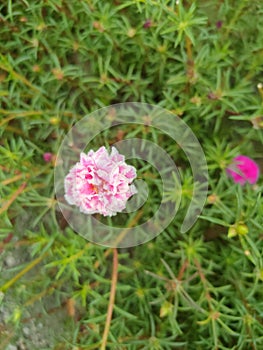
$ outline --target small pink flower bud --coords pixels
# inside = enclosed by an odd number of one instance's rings
[[[51,162],[53,156],[52,153],[46,152],[48,153],[44,153],[43,156],[44,161],[48,163],[49,162]]]
[[[152,26],[152,23],[151,19],[147,19],[143,25],[144,28],[146,29]]]

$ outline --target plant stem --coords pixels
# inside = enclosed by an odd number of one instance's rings
[[[117,248],[113,248],[113,266],[111,286],[109,303],[108,305],[107,316],[101,345],[101,350],[106,350],[107,339],[109,333],[113,310],[115,298],[117,282],[118,272],[118,252]]]
[[[7,200],[5,204],[4,204],[0,210],[0,214],[1,214],[6,211],[19,195],[22,193],[26,186],[26,183],[23,183],[12,195],[9,200]]]
[[[31,262],[21,271],[14,277],[6,283],[1,287],[0,286],[0,291],[3,292],[4,292],[8,289],[18,280],[24,275],[28,272],[38,264],[39,264],[46,255],[45,253],[44,255],[42,255]]]

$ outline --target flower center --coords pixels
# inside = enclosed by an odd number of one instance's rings
[[[92,184],[91,185],[91,189],[93,192],[94,190],[97,195],[99,191],[97,186]]]

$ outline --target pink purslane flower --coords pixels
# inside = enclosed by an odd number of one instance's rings
[[[260,172],[259,167],[256,162],[255,162],[250,158],[246,156],[242,155],[240,155],[234,158],[232,163],[226,170],[228,174],[229,175],[233,178],[234,182],[243,185],[247,182],[251,184],[255,184],[257,182],[259,175]]]
[[[80,160],[69,172],[65,178],[64,187],[65,185],[65,198],[69,204],[77,206],[82,213],[89,214],[99,213],[105,216],[113,216],[125,209],[126,205],[128,199],[137,192],[135,186],[131,184],[136,177],[136,168],[125,163],[125,157],[119,153],[117,149],[113,147],[110,155],[104,146],[95,151],[91,150],[87,154],[83,153],[80,154]]]

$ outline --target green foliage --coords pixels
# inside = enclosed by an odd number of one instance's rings
[[[188,1],[160,0],[97,1],[28,0],[18,1],[0,1],[0,226],[0,308],[12,303],[11,312],[7,320],[0,319],[0,349],[18,340],[31,312],[32,318],[44,317],[62,313],[63,330],[53,334],[50,349],[99,349],[106,320],[110,293],[112,264],[111,251],[86,241],[72,230],[59,212],[53,186],[54,158],[64,134],[85,115],[101,107],[120,102],[136,101],[158,105],[177,114],[189,125],[199,140],[206,155],[209,172],[209,196],[201,217],[189,232],[181,234],[179,229],[190,201],[193,187],[189,165],[184,154],[157,130],[140,126],[131,130],[128,126],[121,129],[123,137],[139,137],[151,140],[165,148],[178,165],[182,183],[182,198],[179,210],[173,222],[156,239],[141,246],[119,250],[118,284],[108,340],[107,349],[194,349],[263,349],[262,293],[263,273],[263,228],[262,175],[257,185],[240,186],[227,177],[225,170],[235,155],[244,154],[256,160],[262,169],[263,117],[262,61],[263,53],[263,4],[261,0]],[[138,161],[141,174],[148,177],[153,205],[141,220],[146,220],[158,203],[161,181],[150,167]],[[117,128],[94,141],[94,147],[115,142],[120,135]],[[166,196],[176,203],[178,196],[173,187]],[[42,158],[45,151],[54,154],[52,161],[47,163]],[[11,254],[18,262],[13,266],[5,262]]]

